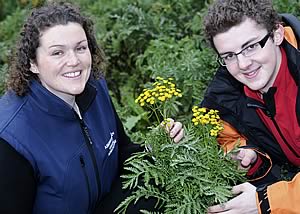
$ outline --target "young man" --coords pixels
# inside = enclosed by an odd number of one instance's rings
[[[300,75],[300,53],[297,49],[296,35],[300,28],[298,21],[292,16],[283,16],[282,20],[272,6],[271,0],[216,0],[209,9],[204,21],[205,34],[218,55],[218,61],[221,65],[207,90],[202,106],[209,108],[218,109],[225,124],[225,130],[220,136],[219,141],[226,151],[231,150],[238,142],[241,147],[235,158],[240,162],[241,167],[248,169],[248,176],[252,184],[246,183],[233,187],[233,192],[236,197],[221,205],[216,205],[209,208],[208,213],[222,213],[226,214],[241,213],[299,213],[300,207],[300,178],[298,174],[300,163],[300,95],[299,91]],[[290,21],[293,27],[285,27],[283,21]],[[290,182],[282,181],[286,178],[291,178]]]

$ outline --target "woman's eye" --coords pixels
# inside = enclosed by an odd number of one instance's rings
[[[50,54],[53,56],[58,56],[63,54],[63,51],[61,51],[57,50],[59,51],[54,51]]]
[[[82,52],[84,52],[87,48],[87,46],[79,46],[78,48],[77,46],[77,51]]]

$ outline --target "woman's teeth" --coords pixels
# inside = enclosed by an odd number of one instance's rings
[[[80,76],[81,72],[82,71],[78,71],[74,72],[71,72],[63,74],[64,77],[72,78]]]

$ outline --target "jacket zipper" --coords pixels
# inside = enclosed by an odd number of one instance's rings
[[[84,138],[85,138],[85,142],[87,146],[90,156],[92,160],[93,165],[96,178],[97,184],[97,188],[98,190],[97,195],[97,199],[95,205],[99,203],[98,202],[100,199],[101,187],[100,180],[99,171],[95,155],[93,148],[93,143],[91,139],[90,135],[88,131],[88,129],[83,120],[79,118],[76,112],[74,112],[80,123],[80,126],[82,130]]]
[[[300,157],[290,145],[289,143],[288,145],[288,143],[281,131],[281,130],[279,126],[273,117],[269,116],[271,119],[277,130],[279,134],[283,140],[284,142],[287,146],[297,158],[300,158]]]
[[[274,125],[277,131],[286,145],[293,154],[298,158],[300,158],[300,157],[295,151],[288,143],[286,139],[282,133],[280,128],[275,119],[267,109],[266,107],[260,105],[254,104],[247,104],[248,107],[250,107],[258,108],[262,109],[265,114],[270,118]]]
[[[80,155],[80,162],[84,175],[88,191],[88,198],[89,200],[88,211],[90,210],[91,202],[91,190],[89,182],[87,173],[85,165],[85,163],[84,159],[82,155]]]

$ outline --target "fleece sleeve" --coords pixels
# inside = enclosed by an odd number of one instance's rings
[[[13,214],[31,214],[32,212],[35,199],[36,189],[36,184],[33,169],[30,163],[22,156],[12,147],[6,142],[0,138],[0,191],[0,213]]]

